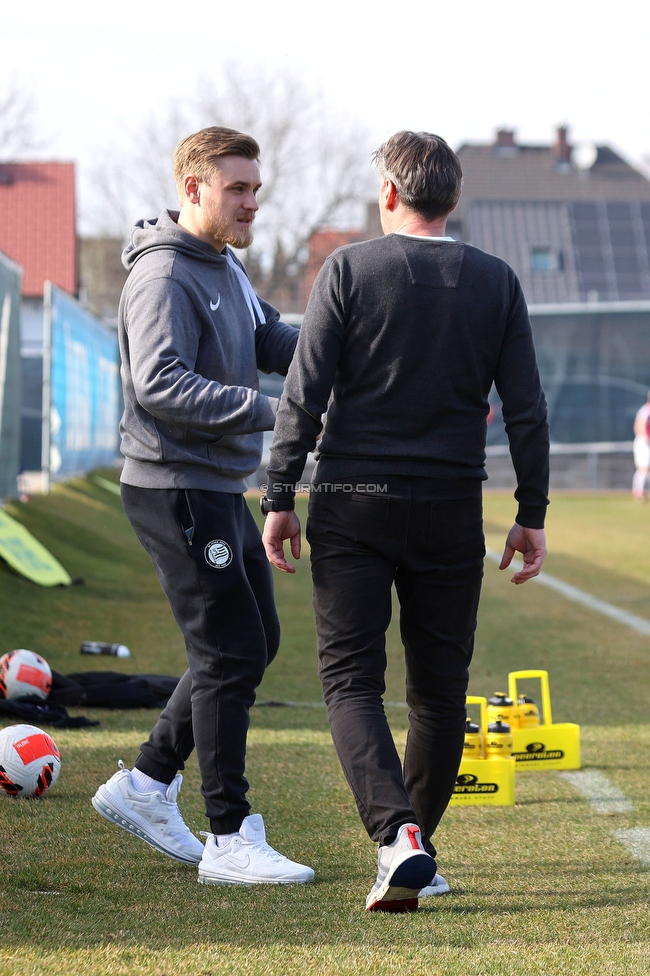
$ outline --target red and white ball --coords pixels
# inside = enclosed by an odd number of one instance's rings
[[[27,649],[18,649],[9,652],[0,658],[0,696],[9,699],[14,699],[32,695],[44,700],[49,694],[52,683],[52,674],[48,663],[39,655]]]
[[[8,727],[0,731],[0,792],[12,797],[39,797],[44,795],[54,784],[58,778],[61,766],[60,753],[53,739],[46,732],[32,725],[21,724]]]

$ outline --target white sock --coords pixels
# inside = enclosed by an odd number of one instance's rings
[[[214,835],[217,847],[221,848],[227,846],[231,840],[239,834],[239,831],[231,833],[218,835]]]
[[[165,796],[167,792],[169,784],[164,783],[156,780],[136,768],[131,771],[131,780],[133,785],[137,792],[146,793],[160,792]]]

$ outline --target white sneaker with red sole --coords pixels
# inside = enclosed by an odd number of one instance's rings
[[[390,845],[380,846],[378,854],[378,868],[377,879],[366,900],[366,911],[406,912],[417,910],[420,891],[429,885],[436,874],[436,862],[423,848],[420,827],[414,824],[405,824],[400,827],[396,839]]]

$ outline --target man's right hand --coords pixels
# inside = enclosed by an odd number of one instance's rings
[[[262,539],[268,559],[275,567],[286,573],[295,573],[295,566],[288,562],[284,553],[284,540],[290,539],[291,553],[295,559],[300,559],[301,541],[301,528],[299,519],[295,511],[288,511],[284,512],[270,512],[266,517]]]

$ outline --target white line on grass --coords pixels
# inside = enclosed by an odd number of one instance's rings
[[[575,771],[577,772],[563,771],[559,775],[577,789],[589,802],[595,811],[602,814],[608,814],[630,812],[633,808],[633,804],[627,798],[624,793],[601,772],[591,770]]]
[[[641,828],[620,829],[614,832],[617,840],[625,846],[635,858],[645,865],[650,866],[650,828],[647,827]]]
[[[628,612],[595,597],[565,582],[546,573],[542,572],[532,582],[536,581],[560,593],[569,599],[581,604],[596,612],[609,617],[629,627],[646,636],[650,636],[650,621]],[[501,560],[501,556],[493,550],[488,549],[485,556],[498,565]],[[516,571],[520,570],[522,565],[520,561],[514,559],[510,567]]]

